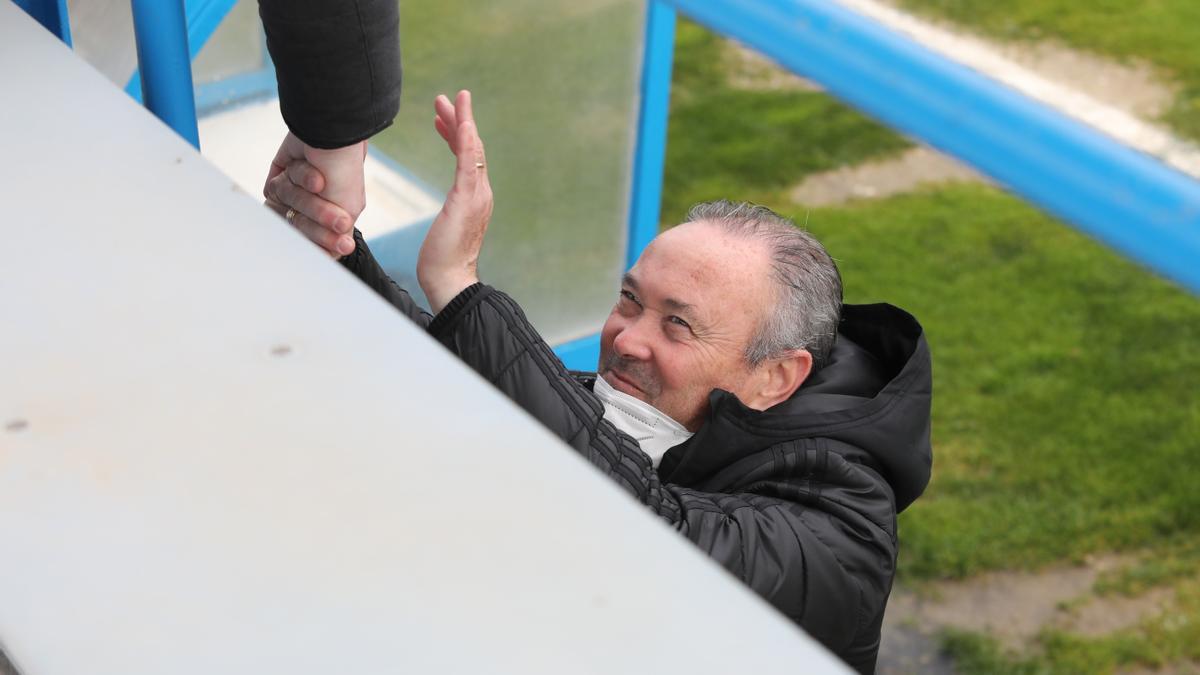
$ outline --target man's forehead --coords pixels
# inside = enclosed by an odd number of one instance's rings
[[[729,304],[750,301],[756,305],[766,289],[765,282],[769,274],[769,257],[763,242],[729,235],[715,226],[705,223],[687,223],[662,233],[651,242],[625,280],[641,286],[652,286],[655,292],[682,305],[690,305],[697,311],[711,311],[711,305],[719,305],[719,311],[725,311]]]
[[[730,234],[719,227],[705,222],[692,222],[679,225],[658,235],[645,250],[633,270],[664,267],[688,276],[696,283],[724,282],[735,279],[742,282],[764,277],[768,271],[769,261],[764,243],[760,240]]]

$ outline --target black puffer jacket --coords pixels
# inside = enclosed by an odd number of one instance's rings
[[[894,576],[897,550],[896,515],[923,492],[931,471],[930,426],[931,372],[929,351],[920,326],[909,314],[889,305],[845,306],[839,337],[829,363],[786,401],[763,413],[747,408],[732,394],[717,390],[710,395],[710,417],[691,439],[667,452],[657,472],[635,442],[603,419],[603,407],[591,391],[592,378],[570,375],[507,295],[478,283],[462,292],[435,319],[424,313],[378,267],[360,236],[357,250],[342,262],[351,270],[597,467],[858,671],[873,672],[884,609]]]

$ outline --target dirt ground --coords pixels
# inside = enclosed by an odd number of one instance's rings
[[[1054,628],[1085,637],[1096,637],[1120,631],[1170,610],[1175,591],[1169,587],[1156,588],[1135,597],[1095,594],[1092,589],[1102,574],[1133,564],[1132,556],[1105,555],[1092,557],[1081,564],[1058,566],[1034,572],[998,571],[965,580],[931,583],[916,589],[901,588],[893,591],[885,618],[878,671],[879,675],[898,675],[902,673],[955,673],[953,663],[938,651],[938,634],[948,628],[988,634],[1014,653],[1028,653],[1038,648],[1036,638],[1043,629]],[[1164,674],[1170,670],[1146,671]]]

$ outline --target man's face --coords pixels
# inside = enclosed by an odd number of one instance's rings
[[[740,394],[752,372],[744,358],[746,348],[772,304],[768,249],[762,242],[729,236],[713,225],[701,222],[683,224],[656,237],[623,280],[619,300],[602,328],[599,374],[615,389],[649,403],[694,432],[707,416],[707,399],[714,387]]]

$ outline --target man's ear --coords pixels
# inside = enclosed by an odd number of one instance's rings
[[[744,404],[755,410],[765,410],[790,398],[812,372],[813,358],[807,350],[801,349],[790,352],[784,356],[768,360],[759,365],[758,370],[753,378],[753,388]]]

